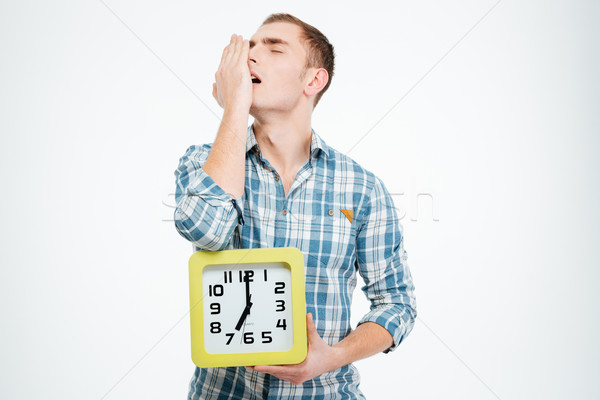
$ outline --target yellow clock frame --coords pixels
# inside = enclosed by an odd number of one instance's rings
[[[307,357],[306,309],[304,265],[304,257],[300,250],[294,247],[274,248],[234,249],[215,251],[196,251],[189,260],[190,319],[192,360],[195,365],[202,368],[239,366],[270,365],[299,364]],[[204,345],[203,307],[202,274],[204,267],[212,265],[281,262],[289,266],[291,274],[292,318],[293,322],[293,347],[287,351],[216,354],[206,353]]]

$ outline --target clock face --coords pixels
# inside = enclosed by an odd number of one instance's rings
[[[293,347],[293,335],[291,270],[286,262],[269,262],[267,263],[223,264],[206,265],[202,272],[204,348],[207,353],[211,354],[286,351]]]

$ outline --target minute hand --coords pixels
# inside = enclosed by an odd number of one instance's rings
[[[250,284],[249,279],[246,275],[245,280],[246,298],[246,305],[247,307],[250,303],[251,294],[250,293]]]

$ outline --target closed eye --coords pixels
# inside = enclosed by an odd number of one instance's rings
[[[279,53],[283,53],[280,51],[272,50],[272,52]]]

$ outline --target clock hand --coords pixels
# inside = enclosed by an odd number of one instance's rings
[[[246,319],[250,312],[251,306],[252,308],[253,303],[251,303],[249,298],[247,299],[248,303],[244,309],[242,314],[236,325],[235,330],[239,331],[244,323],[245,319]]]
[[[249,303],[250,305],[250,299],[251,295],[250,294],[250,285],[248,276],[246,274],[245,279],[246,298],[246,305],[247,307]]]

